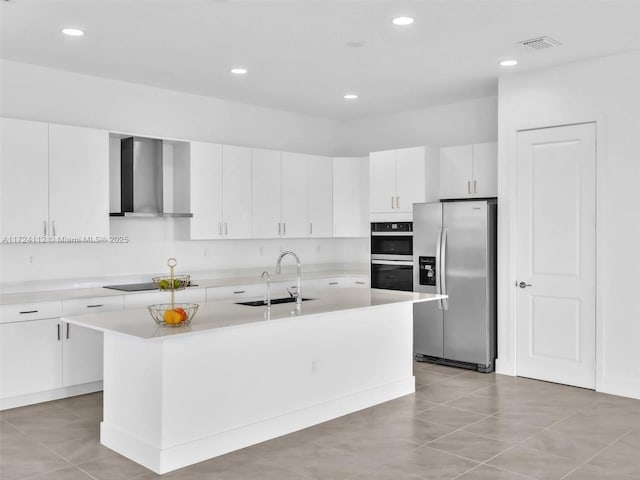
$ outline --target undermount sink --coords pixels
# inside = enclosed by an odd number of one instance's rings
[[[287,303],[295,303],[296,299],[292,297],[285,297],[281,298],[271,299],[271,305]],[[249,306],[266,306],[266,300],[256,300],[254,301],[240,302],[236,302],[236,304],[244,305]],[[303,301],[315,300],[308,298],[302,298],[302,302]]]

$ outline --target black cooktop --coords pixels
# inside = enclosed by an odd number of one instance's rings
[[[136,291],[156,290],[159,288],[152,282],[148,283],[143,283],[125,284],[104,286],[103,288],[114,289],[114,290],[125,291],[129,292]]]

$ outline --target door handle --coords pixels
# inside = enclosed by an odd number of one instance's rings
[[[394,206],[394,196],[389,197],[391,198],[391,207],[392,209],[396,208]]]
[[[46,238],[47,232],[47,221],[45,221],[47,220],[43,221],[43,228],[44,232],[43,234]]]
[[[224,222],[224,234],[225,236],[228,235],[228,227],[227,222]]]
[[[438,229],[438,232],[436,244],[436,264],[435,266],[437,274],[436,277],[436,294],[442,294],[442,281],[440,277],[441,275],[441,251],[442,233],[442,229]],[[438,309],[441,310],[443,309],[443,301],[441,298],[438,302]]]
[[[55,238],[56,235],[55,220],[54,222],[52,219],[51,223],[52,233]]]
[[[474,193],[477,193],[477,180],[474,180],[473,183],[473,187]]]
[[[524,289],[524,288],[532,286],[531,284],[528,284],[523,281],[522,281],[517,285],[521,288]]]
[[[399,205],[399,196],[397,196],[396,199],[396,208],[400,209],[398,208],[400,208]]]
[[[313,225],[311,221],[310,223],[310,232],[309,232],[311,236],[313,233]]]
[[[66,339],[69,339],[70,337],[70,325],[68,322],[66,325]]]
[[[441,255],[440,267],[441,289],[441,295],[447,295],[446,282],[446,260],[447,238],[448,229],[444,228],[442,230]],[[448,310],[448,298],[442,299],[443,310]]]
[[[471,191],[471,182],[470,180],[466,183],[468,183],[468,194],[469,194],[473,193]]]
[[[219,222],[219,236],[222,236],[222,222]]]

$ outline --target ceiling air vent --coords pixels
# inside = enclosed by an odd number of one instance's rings
[[[546,36],[545,36],[535,38],[519,42],[520,45],[538,50],[554,47],[562,45],[562,43],[558,41]]]

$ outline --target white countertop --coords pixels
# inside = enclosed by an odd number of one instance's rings
[[[5,288],[0,296],[0,305],[76,299],[81,298],[102,297],[145,293],[145,291],[127,292],[103,288],[102,285],[151,282],[152,277],[157,275],[148,274],[143,276],[133,276],[97,279],[67,279],[33,282]],[[198,286],[193,288],[202,288],[257,284],[265,283],[260,277],[261,272],[265,270],[273,272],[274,266],[245,269],[231,270],[212,272],[196,272],[191,274],[191,280]],[[302,280],[353,275],[368,275],[368,265],[364,266],[353,264],[320,264],[314,265],[302,266]],[[283,267],[283,275],[272,276],[272,282],[289,281],[296,279],[295,268]],[[187,274],[191,272],[178,271],[177,274]],[[61,288],[54,288],[57,284]]]
[[[312,300],[302,302],[300,313],[295,313],[296,307],[295,303],[272,305],[268,318],[265,306],[255,307],[236,304],[232,301],[212,302],[202,303],[190,326],[160,326],[156,324],[147,309],[141,309],[63,317],[64,321],[81,326],[105,332],[132,336],[144,340],[165,340],[179,336],[196,334],[216,329],[238,327],[292,318],[302,318],[314,315],[345,310],[364,309],[393,303],[433,301],[447,297],[442,295],[359,288],[320,289]]]

